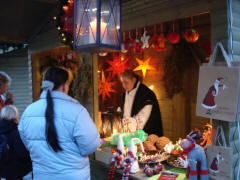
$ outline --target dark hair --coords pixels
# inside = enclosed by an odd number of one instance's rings
[[[121,75],[121,77],[126,77],[130,79],[136,78],[137,81],[141,81],[141,77],[133,71],[131,70],[128,70],[124,71]]]
[[[54,106],[53,101],[51,95],[51,93],[48,89],[47,94],[47,106],[45,114],[46,120],[46,128],[45,133],[47,141],[47,142],[52,148],[55,152],[63,150],[62,149],[59,144],[58,139],[58,138],[54,122]],[[54,83],[54,86],[53,90],[55,90],[68,81],[68,78],[69,76],[67,71],[63,69],[59,68],[49,68],[45,74],[44,80],[46,80],[50,81]]]

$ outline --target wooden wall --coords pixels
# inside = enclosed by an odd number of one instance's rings
[[[69,94],[79,101],[88,110],[92,117],[93,117],[93,94],[92,61],[92,56],[89,54],[81,54],[81,58],[79,52],[80,51],[72,51],[69,47],[61,47],[39,53],[35,53],[31,55],[32,65],[33,90],[33,97],[34,101],[38,100],[41,92],[41,85],[43,78],[43,72],[41,72],[41,69],[47,65],[51,65],[49,63],[49,57],[56,59],[59,59],[62,55],[64,56],[67,54],[72,53],[74,52],[76,55],[75,59],[76,61],[76,65],[71,70],[74,76],[74,79],[71,85],[70,89]]]

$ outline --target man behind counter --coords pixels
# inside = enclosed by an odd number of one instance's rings
[[[128,127],[131,132],[133,132],[139,129],[143,129],[146,133],[151,134],[155,134],[162,137],[163,133],[161,115],[157,99],[153,91],[146,86],[140,82],[140,77],[132,71],[128,70],[121,74],[121,80],[123,88],[127,91],[123,92],[122,101],[120,109],[123,113],[123,124]]]

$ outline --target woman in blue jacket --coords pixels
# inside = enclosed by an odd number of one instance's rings
[[[69,87],[69,76],[67,71],[59,68],[51,68],[45,73],[44,81],[42,85],[43,91],[40,97],[40,99],[27,107],[22,116],[19,126],[19,131],[22,139],[30,154],[33,164],[33,175],[35,180],[54,180],[58,179],[65,180],[90,180],[90,168],[88,155],[94,152],[97,148],[99,144],[99,134],[95,125],[91,119],[87,111],[79,102],[67,95]]]

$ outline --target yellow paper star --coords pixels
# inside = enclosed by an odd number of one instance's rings
[[[146,75],[147,70],[155,70],[155,68],[150,65],[149,66],[149,62],[151,58],[148,58],[148,59],[144,61],[145,60],[141,60],[137,58],[136,59],[137,63],[138,61],[139,66],[134,69],[134,71],[138,71],[141,70],[143,74],[144,78]]]

